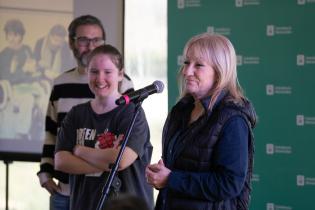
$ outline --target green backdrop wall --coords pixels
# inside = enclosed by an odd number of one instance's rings
[[[315,49],[315,0],[190,0],[168,0],[168,77],[169,107],[175,104],[178,94],[176,79],[177,73],[180,66],[183,47],[191,36],[205,32],[222,34],[228,37],[234,45],[237,53],[238,71],[239,80],[247,95],[254,104],[259,118],[258,125],[254,132],[256,149],[255,156],[251,210],[306,210],[315,209],[315,163],[314,159],[315,139]]]

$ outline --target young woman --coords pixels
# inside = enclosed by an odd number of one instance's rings
[[[71,198],[71,204],[70,205],[72,210],[95,210],[101,196],[101,191],[106,180],[111,164],[115,162],[120,148],[120,144],[135,111],[135,104],[131,104],[127,106],[118,106],[114,103],[121,95],[118,90],[119,84],[124,77],[122,56],[117,49],[109,45],[104,45],[94,49],[88,58],[88,69],[89,86],[91,90],[95,95],[95,98],[88,102],[73,107],[64,120],[58,135],[55,158],[55,168],[70,174]],[[145,166],[150,163],[152,151],[152,146],[149,140],[149,130],[144,111],[140,108],[140,113],[137,118],[119,166],[119,171],[114,185],[121,185],[116,191],[134,195],[144,198],[149,206],[153,206],[153,192],[152,187],[145,182]]]

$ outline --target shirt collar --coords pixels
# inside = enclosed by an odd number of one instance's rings
[[[212,96],[207,96],[203,98],[200,101],[205,110],[208,114],[208,115],[211,114],[212,111],[208,109]],[[213,107],[212,110],[215,109],[215,108],[222,100],[226,95],[227,93],[228,92],[224,90],[222,91],[221,91],[215,102]]]

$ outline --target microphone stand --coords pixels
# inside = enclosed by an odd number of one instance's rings
[[[112,184],[114,179],[120,162],[131,132],[134,125],[136,119],[139,113],[140,108],[143,100],[149,95],[147,94],[142,94],[138,99],[134,100],[134,102],[136,106],[134,114],[131,122],[130,123],[126,132],[126,135],[124,135],[122,142],[121,148],[118,154],[118,156],[115,162],[112,166],[110,170],[110,172],[108,176],[105,184],[102,190],[102,194],[97,206],[97,210],[102,210],[103,208],[104,203],[106,200],[108,196],[110,189],[113,188]]]

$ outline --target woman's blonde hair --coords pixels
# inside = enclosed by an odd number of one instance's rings
[[[235,102],[241,102],[244,97],[242,89],[239,84],[237,76],[236,63],[236,55],[235,50],[231,42],[225,37],[221,35],[215,34],[203,33],[193,37],[187,42],[183,51],[183,56],[185,60],[188,56],[189,53],[189,59],[201,60],[208,63],[215,71],[215,79],[214,84],[211,90],[211,99],[210,104],[208,108],[212,109],[215,102],[217,98],[223,90],[227,91]],[[181,66],[179,73],[178,78],[180,93],[180,98],[181,98],[188,94],[185,91],[185,84],[182,72],[184,66]]]

